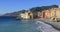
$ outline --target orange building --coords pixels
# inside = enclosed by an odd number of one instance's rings
[[[55,16],[55,10],[51,9],[50,8],[47,12],[46,10],[46,18],[51,18]]]
[[[55,19],[60,21],[60,8],[53,8],[51,9],[42,11],[40,17],[43,18],[47,18],[52,19],[57,18]]]
[[[55,10],[54,9],[51,9],[47,10],[42,11],[41,15],[42,13],[41,18],[53,18],[55,15]]]
[[[42,12],[41,18],[46,18],[46,13],[47,12],[43,11]]]

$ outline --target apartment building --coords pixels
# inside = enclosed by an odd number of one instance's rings
[[[22,19],[33,19],[33,13],[31,11],[27,11],[23,13],[21,13],[19,17]]]

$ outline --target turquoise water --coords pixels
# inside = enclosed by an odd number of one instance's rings
[[[52,26],[45,23],[39,20],[39,22],[36,18],[36,20],[15,20],[13,17],[13,19],[10,17],[0,17],[0,32],[60,32],[60,31],[55,30]]]
[[[18,20],[6,19],[0,19],[0,32],[40,32],[36,30],[38,29],[36,29],[37,27],[36,23],[34,22],[36,21],[29,21],[31,20],[27,21],[23,20],[22,22],[22,20]]]

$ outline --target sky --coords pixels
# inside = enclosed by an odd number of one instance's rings
[[[59,5],[60,4],[60,0],[0,0],[0,14],[2,14],[14,12],[19,11],[23,9],[26,9],[27,10],[33,7],[44,6],[57,5]]]

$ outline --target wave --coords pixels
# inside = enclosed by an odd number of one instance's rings
[[[37,26],[38,24],[37,30],[43,32],[60,32],[60,31],[57,30],[52,27],[52,26],[41,21],[36,21]]]

